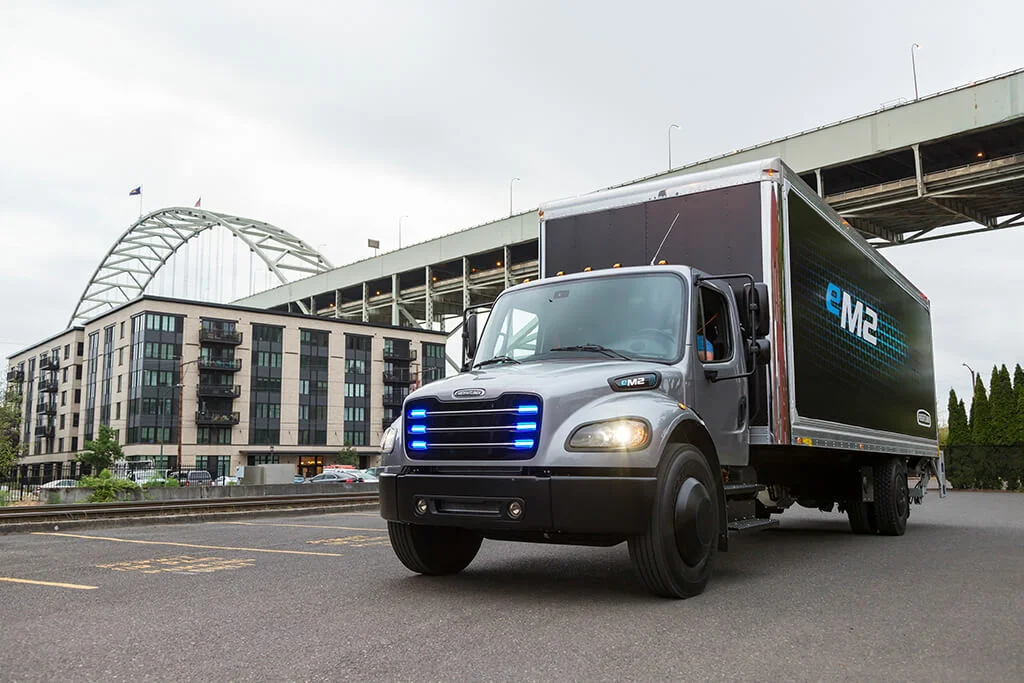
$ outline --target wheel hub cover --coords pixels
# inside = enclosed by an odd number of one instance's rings
[[[707,556],[715,533],[714,510],[710,496],[705,486],[697,479],[690,477],[684,481],[678,492],[675,509],[675,540],[680,555],[687,565],[696,566]]]

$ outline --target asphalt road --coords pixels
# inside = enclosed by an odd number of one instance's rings
[[[944,501],[930,493],[924,506],[915,506],[905,538],[851,536],[844,516],[797,509],[782,515],[782,529],[741,537],[721,556],[708,591],[696,598],[678,602],[650,597],[634,582],[625,545],[601,549],[486,542],[475,562],[461,576],[421,578],[406,571],[390,551],[382,521],[371,512],[298,517],[266,517],[243,523],[206,523],[72,531],[73,536],[31,534],[0,536],[0,681],[172,680],[176,681],[389,680],[949,680],[1024,681],[1024,494],[953,493]]]

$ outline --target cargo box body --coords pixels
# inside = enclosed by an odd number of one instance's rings
[[[692,266],[710,274],[747,273],[768,285],[771,301],[771,362],[749,381],[755,406],[749,435],[752,448],[788,446],[933,457],[937,455],[933,359],[929,302],[916,288],[777,158],[718,170],[647,182],[542,206],[540,245],[542,277],[619,266],[648,265],[652,260]]]

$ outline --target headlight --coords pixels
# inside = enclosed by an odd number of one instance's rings
[[[576,429],[569,441],[569,448],[583,450],[623,450],[628,451],[641,449],[647,446],[650,436],[650,428],[645,421],[633,418],[624,418],[584,425]]]
[[[395,445],[397,434],[397,430],[393,427],[388,427],[383,433],[380,446],[382,454],[387,454],[391,453]]]

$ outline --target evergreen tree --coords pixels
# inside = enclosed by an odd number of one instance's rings
[[[1016,426],[1015,416],[1017,408],[1009,373],[1005,365],[998,369],[993,367],[990,389],[989,401],[990,423],[990,444],[996,446],[1010,446],[1016,441]]]
[[[1013,380],[1013,387],[1015,398],[1016,409],[1015,416],[1015,422],[1016,426],[1014,443],[1024,446],[1024,370],[1019,363],[1015,368]]]
[[[951,446],[969,444],[971,440],[971,435],[966,412],[963,400],[957,398],[955,393],[951,388],[949,403],[949,432],[947,444]]]
[[[990,441],[990,417],[987,394],[982,380],[979,376],[976,381],[970,414],[971,443],[975,445],[988,445]]]

